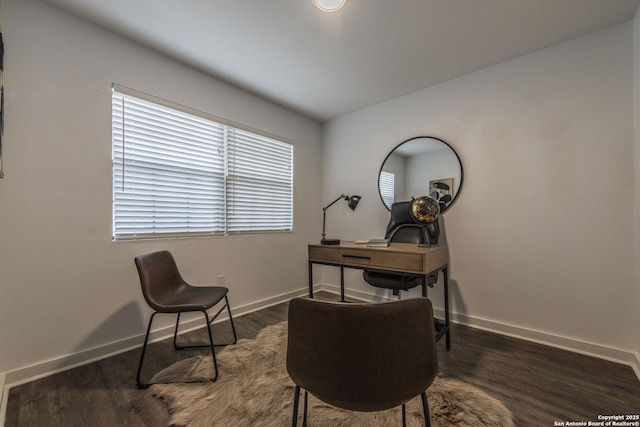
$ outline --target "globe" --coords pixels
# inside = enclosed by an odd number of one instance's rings
[[[430,223],[436,221],[439,215],[440,211],[439,203],[433,198],[429,196],[420,196],[420,197],[413,199],[410,205],[410,213],[414,220],[420,223]]]

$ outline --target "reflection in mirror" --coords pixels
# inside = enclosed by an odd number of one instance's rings
[[[391,151],[385,159],[379,173],[379,188],[380,196],[385,206],[390,210],[394,201],[405,201],[425,195],[429,195],[439,201],[441,213],[442,214],[453,204],[462,186],[463,176],[462,166],[458,154],[445,142],[435,137],[415,137],[400,144]]]

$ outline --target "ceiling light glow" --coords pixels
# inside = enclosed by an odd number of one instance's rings
[[[334,12],[339,10],[343,7],[347,0],[314,0],[315,5],[321,10],[325,12]]]

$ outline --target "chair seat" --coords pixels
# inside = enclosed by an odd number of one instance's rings
[[[197,286],[185,285],[169,297],[164,301],[156,301],[158,307],[157,311],[164,313],[173,313],[191,311],[201,311],[210,309],[224,298],[228,291],[227,287],[207,286]]]
[[[422,285],[424,280],[423,277],[407,276],[396,273],[388,273],[366,270],[363,273],[364,280],[371,285],[376,287],[397,290],[408,290],[414,287]]]

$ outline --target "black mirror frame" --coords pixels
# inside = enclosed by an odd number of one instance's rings
[[[397,149],[404,144],[416,139],[427,138],[438,141],[448,147],[456,157],[457,160],[460,167],[460,183],[458,187],[458,190],[447,207],[439,213],[442,215],[451,208],[457,199],[462,189],[464,181],[464,172],[463,165],[459,156],[457,152],[453,148],[450,144],[439,138],[431,136],[416,136],[408,139],[400,143],[393,148],[387,155],[383,161],[381,165],[379,170],[377,183],[379,196],[381,201],[386,209],[390,211],[390,208],[386,206],[382,197],[380,190],[380,177],[383,167],[388,159],[395,151]]]

